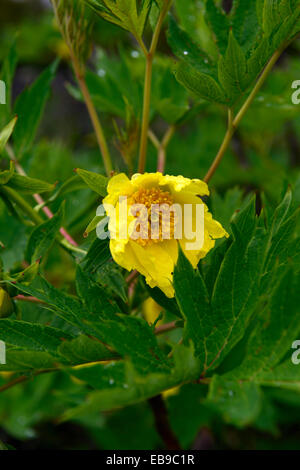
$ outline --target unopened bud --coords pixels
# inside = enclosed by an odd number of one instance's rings
[[[2,318],[9,317],[14,311],[14,306],[9,295],[4,289],[0,287],[0,318]]]

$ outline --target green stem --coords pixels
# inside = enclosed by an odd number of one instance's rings
[[[260,76],[255,86],[243,105],[235,117],[233,119],[231,109],[229,110],[228,125],[226,134],[216,157],[206,175],[204,179],[205,182],[209,182],[212,177],[220,164],[222,160],[234,134],[238,126],[246,113],[253,102],[255,98],[265,82],[270,72],[277,61],[283,52],[286,48],[288,44],[285,43],[274,53],[264,70]]]
[[[0,387],[0,393],[1,393],[17,385],[27,381],[30,377],[29,375],[24,375],[26,376],[21,376],[16,378]],[[39,375],[58,371],[57,367],[52,369],[47,369],[39,371],[34,372],[32,375],[32,377],[35,377]]]
[[[74,72],[80,88],[89,114],[95,133],[100,150],[107,175],[110,176],[113,169],[111,158],[105,136],[98,114],[94,105],[88,88],[86,84],[85,75],[85,65],[81,64],[80,58],[78,56],[78,51],[74,42],[74,38],[70,34],[69,25],[72,19],[72,15],[70,12],[66,13],[63,19],[59,16],[58,7],[59,2],[52,0],[52,3],[56,20],[61,32],[61,34],[69,49],[72,64]]]
[[[173,0],[164,0],[164,4],[161,10],[154,32],[150,48],[150,53],[155,54],[160,34],[164,20],[171,6]]]
[[[177,328],[177,325],[175,321],[168,323],[159,326],[155,328],[155,334],[158,335],[166,333],[173,330]]]
[[[228,112],[228,122],[227,131],[218,152],[216,157],[211,166],[204,179],[205,182],[208,183],[214,174],[221,162],[230,143],[232,138],[235,131],[235,130],[232,124],[232,117],[229,117],[232,113],[231,108]]]
[[[168,145],[174,134],[175,130],[175,126],[171,125],[168,129],[162,141],[158,151],[158,158],[157,171],[162,173],[163,174],[165,170],[166,156],[166,150]]]
[[[13,189],[6,185],[2,185],[0,190],[8,199],[12,201],[21,209],[23,213],[27,215],[32,222],[36,225],[39,225],[45,221],[30,205],[26,200]],[[74,246],[65,239],[66,238],[61,239],[59,238],[58,240],[62,247],[63,247],[69,251],[86,255],[86,251]]]
[[[25,213],[34,224],[38,225],[44,222],[43,218],[35,211],[34,210],[27,201],[14,190],[6,185],[2,185],[0,191],[5,194],[8,198],[8,199],[12,201],[21,209],[23,213]]]
[[[136,35],[136,39],[143,52],[146,57],[148,53],[148,52],[147,48],[144,43],[142,38],[140,38],[137,36]]]
[[[12,148],[8,143],[6,147],[7,152],[10,158],[14,163],[16,171],[21,175],[23,176],[27,176],[26,173],[16,158],[16,157]],[[48,218],[52,218],[53,216],[52,212],[51,211],[46,205],[44,201],[40,195],[36,193],[37,194],[33,194],[33,197],[38,204],[39,204],[39,208],[41,208]],[[60,230],[61,235],[72,245],[75,247],[79,246],[76,242],[66,230],[64,227],[61,227]]]
[[[145,84],[144,89],[144,96],[143,113],[141,135],[140,147],[139,160],[139,164],[138,169],[139,173],[144,173],[145,168],[146,164],[147,146],[148,142],[148,133],[150,117],[151,88],[152,80],[152,76],[153,56],[148,53],[146,60]]]
[[[143,111],[141,135],[140,147],[139,156],[139,162],[138,169],[139,173],[143,173],[145,171],[147,151],[150,110],[151,96],[152,75],[153,65],[153,60],[155,55],[160,34],[164,20],[171,6],[172,0],[165,0],[164,4],[161,10],[153,35],[151,45],[149,51],[144,48],[142,48],[146,58],[145,82],[144,89],[144,94]]]
[[[76,77],[79,85],[87,108],[95,133],[97,140],[102,156],[104,165],[107,176],[110,176],[113,169],[111,158],[108,147],[105,137],[103,129],[93,102],[84,77],[80,72],[76,66],[76,63],[73,63]]]
[[[170,424],[167,407],[163,398],[161,394],[150,398],[148,401],[153,413],[155,426],[158,433],[161,437],[165,445],[165,450],[181,450],[180,444]]]
[[[286,43],[274,53],[261,75],[258,80],[255,86],[247,99],[236,116],[233,122],[233,128],[237,128],[239,124],[253,102],[257,94],[260,90],[265,82],[269,74],[276,63],[288,45]]]

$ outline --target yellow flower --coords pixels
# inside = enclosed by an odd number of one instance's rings
[[[102,203],[109,217],[110,248],[113,259],[120,265],[129,271],[135,269],[143,275],[150,287],[158,287],[169,297],[174,297],[174,289],[172,284],[174,267],[178,257],[178,243],[195,269],[199,261],[215,246],[215,239],[224,237],[228,235],[220,223],[214,220],[207,207],[199,197],[209,195],[209,191],[206,183],[198,179],[189,179],[182,176],[169,176],[156,173],[135,174],[130,180],[125,174],[119,174],[111,178],[108,184],[108,194]],[[194,234],[194,240],[182,229],[182,237],[174,236],[179,223],[177,216],[170,212],[169,219],[169,236],[165,236],[164,219],[159,215],[159,228],[155,238],[151,236],[150,231],[153,215],[151,209],[154,204],[169,206],[175,205],[181,208],[184,220],[194,233],[202,232],[203,242],[201,248],[191,249],[191,243],[199,238]],[[143,238],[136,238],[137,228],[133,231],[133,224],[140,216],[139,210],[132,214],[131,207],[135,204],[143,204],[146,209],[147,223],[146,228],[140,224],[140,230]],[[196,206],[202,206],[204,215],[202,225],[196,217]],[[187,204],[193,210],[187,215]]]

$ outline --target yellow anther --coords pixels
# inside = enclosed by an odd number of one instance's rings
[[[174,238],[175,215],[173,210],[167,211],[168,208],[173,205],[173,199],[170,193],[157,188],[151,188],[149,189],[141,188],[133,194],[129,199],[129,206],[140,204],[144,205],[147,209],[148,214],[147,231],[142,232],[142,226],[139,231],[140,237],[138,238],[133,238],[137,243],[144,247],[154,243],[158,243],[165,239],[169,239]],[[151,226],[151,222],[155,223],[159,223],[158,233],[155,233],[155,239],[152,235]],[[159,212],[154,210],[153,206],[159,206],[160,210]],[[141,213],[137,212],[135,215],[139,217]],[[166,217],[163,216],[165,212]]]

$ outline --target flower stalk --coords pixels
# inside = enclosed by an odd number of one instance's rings
[[[15,166],[16,172],[23,176],[27,176],[25,171],[16,158],[12,148],[8,145],[7,144],[6,149],[10,158],[13,162]],[[51,219],[54,215],[50,209],[46,206],[45,207],[45,202],[41,196],[39,194],[35,193],[33,197],[37,203],[41,206],[43,211],[48,218]],[[61,235],[72,245],[76,247],[78,246],[77,242],[70,235],[65,228],[61,227],[60,230]]]
[[[241,121],[253,102],[255,98],[265,82],[269,74],[276,63],[288,45],[287,43],[284,43],[273,55],[266,66],[264,70],[257,81],[255,86],[235,117],[233,117],[231,108],[228,112],[228,124],[226,133],[223,141],[215,159],[212,164],[203,180],[207,183],[210,181],[221,162],[228,148],[232,138]]]
[[[14,202],[21,210],[35,225],[39,225],[45,221],[31,206],[20,194],[13,189],[5,185],[2,185],[0,190],[9,200]],[[86,254],[86,251],[81,249],[78,247],[73,245],[65,238],[59,239],[59,243],[68,251],[74,252],[80,254]]]
[[[148,139],[148,135],[150,116],[151,93],[153,62],[157,48],[159,38],[164,20],[172,4],[172,0],[165,0],[158,19],[153,35],[149,51],[144,46],[142,49],[146,57],[145,81],[144,90],[143,115],[142,120],[142,125],[140,145],[138,169],[139,173],[144,173],[146,164],[147,151]]]
[[[167,130],[161,142],[159,140],[150,128],[148,134],[148,135],[154,146],[156,147],[158,155],[157,162],[157,171],[162,173],[163,174],[165,170],[166,157],[166,153],[167,147],[175,132],[175,126],[171,125]]]
[[[82,74],[79,66],[75,57],[73,57],[72,61],[75,75],[81,90],[88,112],[94,129],[97,140],[102,156],[105,169],[107,176],[110,176],[113,170],[112,162],[108,147],[102,126],[96,110],[94,105],[83,74]]]
[[[62,36],[68,47],[73,69],[92,123],[103,161],[107,176],[110,176],[113,169],[112,161],[105,136],[103,128],[86,83],[85,74],[85,69],[84,60],[87,53],[86,47],[87,41],[86,35],[89,28],[84,19],[83,9],[79,13],[79,17],[76,19],[76,14],[74,9],[69,7],[65,2],[59,3],[58,0],[52,0],[53,7],[57,23],[60,29]]]

